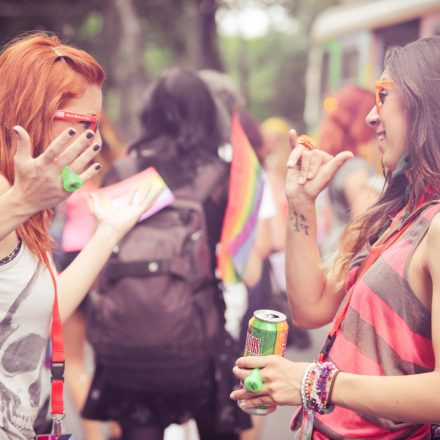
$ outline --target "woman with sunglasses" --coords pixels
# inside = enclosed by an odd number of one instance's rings
[[[334,174],[352,154],[343,151],[334,157],[319,150],[311,151],[296,141],[296,134],[290,134],[293,150],[289,159],[286,186],[290,216],[287,232],[287,282],[290,305],[295,322],[304,327],[311,328],[333,322],[322,351],[315,363],[295,363],[276,356],[239,358],[234,371],[241,380],[249,374],[249,368],[259,368],[264,384],[261,392],[256,394],[243,390],[232,392],[232,399],[244,399],[243,408],[264,405],[301,405],[293,425],[303,438],[330,439],[429,439],[434,437],[434,424],[440,422],[440,266],[437,259],[440,254],[440,151],[439,147],[440,131],[440,37],[431,37],[387,50],[385,70],[377,86],[377,103],[365,120],[376,130],[387,184],[379,200],[361,217],[352,219],[344,233],[329,271],[321,268],[316,240],[315,199]]]
[[[152,197],[148,197],[145,191],[126,201],[122,208],[104,210],[98,205],[96,210],[97,226],[93,236],[80,254],[60,275],[56,276],[51,257],[53,242],[47,231],[52,213],[50,208],[94,176],[101,166],[92,161],[100,149],[101,140],[97,125],[102,99],[101,87],[105,76],[103,69],[88,53],[64,44],[54,36],[37,33],[18,38],[7,45],[0,54],[0,116],[0,209],[2,226],[0,230],[0,335],[0,405],[3,416],[0,421],[0,438],[27,440],[35,437],[33,425],[41,405],[50,389],[50,379],[46,377],[43,367],[51,323],[66,319],[75,309],[85,295],[116,244],[151,204]],[[62,353],[54,349],[52,357],[62,367]],[[62,378],[59,367],[53,373],[59,386]],[[63,417],[58,406],[53,413]],[[56,347],[62,346],[59,340],[52,340]]]

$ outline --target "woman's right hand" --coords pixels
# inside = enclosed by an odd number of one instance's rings
[[[270,355],[266,356],[248,356],[237,359],[236,364],[233,369],[234,375],[243,382],[253,369],[259,368],[259,372],[263,382],[263,387],[260,392],[247,391],[244,387],[234,391],[229,395],[232,400],[242,401],[239,405],[243,408],[254,408],[262,405],[266,405],[272,407],[276,405],[301,405],[302,403],[300,391],[302,378],[305,370],[309,364],[302,362],[293,362],[277,355]]]
[[[290,130],[289,135],[289,140],[292,150],[287,163],[287,170],[285,190],[288,201],[294,205],[307,203],[312,205],[316,198],[322,190],[326,187],[333,176],[346,161],[354,156],[350,151],[344,151],[334,156],[320,149],[309,150],[305,145],[298,143],[297,136],[295,130]]]
[[[42,210],[50,208],[67,198],[71,193],[67,192],[63,187],[61,175],[62,169],[66,166],[79,175],[84,183],[99,173],[100,165],[92,162],[101,147],[95,142],[93,132],[89,130],[79,136],[72,142],[75,131],[69,128],[62,133],[36,158],[32,157],[31,139],[25,129],[15,125],[14,130],[17,135],[17,146],[14,161],[14,183],[10,190],[25,215],[30,215]]]

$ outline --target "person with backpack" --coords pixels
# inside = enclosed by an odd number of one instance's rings
[[[215,276],[216,246],[219,241],[228,195],[228,166],[218,155],[221,139],[215,103],[207,87],[197,73],[187,69],[175,68],[164,73],[149,91],[141,115],[142,137],[130,147],[128,157],[116,162],[104,181],[105,185],[116,182],[154,166],[174,194],[175,201],[139,224],[118,245],[99,279],[96,292],[91,298],[88,320],[88,335],[95,352],[96,366],[90,392],[82,412],[85,418],[117,421],[121,426],[123,440],[162,439],[166,427],[173,423],[183,423],[191,418],[195,419],[201,440],[237,440],[241,430],[250,426],[249,418],[228,396],[237,382],[229,369],[239,351],[233,340],[225,330],[224,304],[219,280]]]
[[[255,394],[241,390],[233,392],[231,397],[236,400],[247,399],[242,405],[246,408],[262,405],[300,405],[292,424],[299,439],[438,439],[440,416],[440,249],[440,126],[437,115],[440,111],[440,36],[421,38],[402,47],[392,47],[386,52],[384,72],[375,85],[376,100],[365,120],[376,132],[387,184],[378,201],[361,216],[351,220],[344,232],[333,264],[327,273],[321,265],[316,238],[315,199],[342,164],[353,156],[347,150],[334,156],[321,150],[309,150],[291,133],[292,151],[287,164],[286,193],[289,203],[290,220],[287,228],[286,251],[286,277],[292,316],[297,323],[307,328],[318,327],[333,321],[320,354],[314,363],[299,363],[273,356],[240,358],[234,368],[238,377],[244,379],[252,368],[258,368],[265,383],[261,393]]]

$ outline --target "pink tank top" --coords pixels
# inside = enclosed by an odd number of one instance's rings
[[[434,356],[431,333],[431,312],[420,302],[408,283],[408,266],[413,253],[427,231],[434,215],[440,211],[440,204],[428,206],[395,243],[380,256],[355,285],[347,314],[338,332],[328,359],[335,363],[341,371],[367,375],[408,375],[429,372],[434,369]],[[406,439],[430,439],[430,426],[407,423],[362,415],[353,411],[337,406],[331,413],[324,415],[315,414],[313,439],[379,439],[383,440]],[[353,260],[350,276],[358,269],[369,249],[364,249]]]

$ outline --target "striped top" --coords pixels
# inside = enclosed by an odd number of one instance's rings
[[[440,211],[440,204],[427,206],[397,241],[380,256],[353,287],[352,299],[345,318],[337,333],[329,358],[342,371],[366,375],[409,375],[433,371],[435,362],[431,334],[431,313],[415,295],[408,282],[408,267],[413,253],[427,231],[434,215]],[[405,439],[429,439],[429,425],[419,425],[362,415],[353,411],[337,406],[333,412],[325,415],[316,414],[313,439],[380,439],[384,440]],[[369,251],[368,246],[352,260],[349,278],[354,279],[359,266]]]

